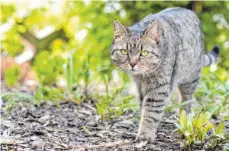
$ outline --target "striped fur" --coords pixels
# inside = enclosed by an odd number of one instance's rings
[[[214,46],[214,47],[211,52],[210,52],[204,56],[203,65],[204,66],[206,66],[217,63],[219,55],[219,47],[218,46]]]
[[[216,62],[219,54],[219,47],[214,47],[212,51],[206,55],[204,53],[203,33],[201,28],[201,24],[196,14],[189,10],[181,8],[172,8],[161,11],[159,14],[150,14],[130,27],[126,27],[117,21],[114,21],[114,38],[111,50],[111,59],[116,66],[121,70],[126,72],[137,86],[141,111],[141,117],[138,134],[138,138],[148,138],[153,141],[156,136],[156,131],[158,124],[162,118],[165,105],[169,100],[172,92],[174,88],[178,87],[180,91],[182,100],[190,100],[192,98],[200,77],[202,67]],[[141,50],[145,50],[148,52],[147,56],[141,55]],[[123,54],[122,49],[127,50],[127,53]],[[188,111],[189,107],[184,108]]]

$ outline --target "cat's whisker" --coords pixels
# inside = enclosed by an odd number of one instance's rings
[[[124,71],[121,67],[117,66],[118,70],[123,71]]]
[[[140,66],[142,69],[145,74],[146,72],[146,74],[149,78],[152,83],[153,81],[147,72],[146,70],[145,72],[145,68],[142,66]]]
[[[140,72],[143,77],[144,78],[145,78],[144,74]],[[142,68],[141,65],[140,67]],[[143,72],[145,72],[144,70]]]

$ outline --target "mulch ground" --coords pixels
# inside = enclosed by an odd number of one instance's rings
[[[144,145],[141,149],[137,149],[134,140],[137,132],[139,119],[139,113],[132,111],[127,112],[119,118],[115,119],[116,120],[101,121],[100,117],[96,114],[96,109],[93,102],[89,101],[86,101],[79,105],[73,102],[63,101],[58,106],[48,103],[42,104],[40,107],[27,104],[20,104],[9,112],[1,110],[1,150],[15,150],[19,151],[23,150],[37,150],[35,151],[44,150],[51,150],[55,151],[62,150],[91,150],[96,151],[117,150],[119,151],[130,150],[171,151],[183,150],[180,148],[178,134],[174,132],[175,128],[174,123],[176,120],[176,116],[171,113],[166,114],[161,123],[158,130],[156,139],[154,143]],[[3,107],[8,104],[4,100],[2,103]],[[197,147],[194,150],[204,150]]]

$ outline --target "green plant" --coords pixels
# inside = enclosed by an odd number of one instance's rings
[[[124,95],[123,92],[124,86],[122,86],[118,88],[112,88],[112,90],[109,90],[107,76],[104,76],[103,81],[104,79],[104,84],[106,88],[106,92],[101,94],[97,94],[95,97],[97,101],[96,104],[97,112],[101,117],[102,120],[108,119],[109,120],[120,117],[120,116],[126,112],[126,111],[131,109],[136,110],[136,105],[133,101],[133,99],[134,97],[130,95]]]
[[[79,76],[81,76],[83,80],[84,84],[84,91],[83,93],[85,98],[88,98],[88,88],[89,82],[90,78],[89,80],[91,73],[91,56],[90,52],[87,52],[84,60],[82,64],[82,66],[81,71]]]
[[[20,103],[28,104],[37,105],[40,103],[36,101],[33,96],[23,93],[16,92],[18,93],[4,93],[0,95],[0,96],[4,101],[8,101],[7,102],[6,106],[3,106],[3,109],[7,111],[10,111]]]
[[[200,112],[194,116],[193,114],[188,114],[188,116],[184,110],[182,110],[179,119],[177,124],[176,122],[177,131],[181,139],[181,145],[185,148],[189,150],[191,150],[191,146],[205,143],[208,145],[207,147],[212,149],[213,150],[217,147],[225,148],[227,147],[223,144],[229,143],[229,135],[225,133],[224,124],[222,121],[216,128],[212,122],[210,122],[212,116],[210,112]]]
[[[6,85],[9,87],[15,86],[19,80],[20,76],[20,70],[18,66],[16,65],[14,65],[14,66],[5,70],[5,74],[4,78],[5,76]]]
[[[69,55],[67,59],[67,63],[63,65],[64,71],[64,76],[67,83],[67,87],[69,92],[73,91],[72,90],[73,84],[73,78],[74,74],[73,76],[74,71],[73,64],[73,60],[72,55]]]
[[[96,98],[97,102],[96,103],[97,111],[98,115],[100,115],[102,120],[109,119],[107,120],[112,120],[112,119],[120,117],[126,111],[132,108],[133,109],[137,108],[136,107],[136,105],[132,102],[133,98],[133,96],[119,97],[115,99],[117,100],[112,100],[112,98],[107,98],[107,96],[105,95],[98,95]]]
[[[180,103],[176,103],[179,101],[175,100],[176,101],[171,100],[173,101],[170,105],[166,106],[165,110],[166,112],[170,112],[175,109],[182,109],[183,106],[184,108],[184,106],[194,102],[197,101],[193,99],[188,101],[183,101]]]
[[[64,89],[60,88],[51,87],[47,86],[39,86],[38,90],[34,97],[36,97],[34,98],[40,102],[38,103],[42,103],[44,101],[48,100],[53,102],[57,104],[55,105],[58,105],[60,101],[66,98],[64,94],[65,94],[64,91]]]
[[[210,74],[210,77],[204,77],[201,81],[195,95],[197,99],[197,103],[200,105],[194,107],[194,110],[198,112],[199,111],[203,111],[203,112],[207,111],[211,112],[212,116],[219,119],[224,120],[228,120],[229,118],[229,113],[228,109],[229,105],[229,83],[225,81],[221,81],[217,78],[214,75]]]
[[[190,113],[188,116],[184,110],[182,110],[179,118],[178,123],[176,123],[177,130],[180,136],[180,137],[185,139],[182,145],[186,147],[190,150],[191,145],[194,144],[199,144],[204,142],[206,134],[215,127],[214,126],[210,121],[211,115],[209,112],[201,112],[196,115],[197,116],[192,117]]]
[[[224,144],[229,143],[229,134],[226,134],[225,131],[224,127],[224,123],[220,123],[216,128],[215,130],[214,128],[213,135],[208,139],[211,149],[214,150],[215,150],[216,147],[221,145],[222,147],[228,150],[229,150],[229,148],[225,145],[224,147]]]
[[[41,51],[36,57],[33,67],[36,72],[38,78],[41,85],[50,85],[55,83],[58,76],[59,75],[63,72],[63,68],[62,67],[64,63],[64,59],[59,56],[53,56],[47,51]]]

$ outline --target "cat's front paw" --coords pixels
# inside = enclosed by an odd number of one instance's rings
[[[135,146],[137,148],[142,148],[143,147],[150,142],[151,142],[151,138],[144,134],[139,134],[136,136],[135,143],[136,143]]]
[[[150,142],[150,137],[148,137],[143,133],[141,134],[137,134],[136,139],[135,137],[135,142],[144,142],[142,141],[146,142],[144,141]]]
[[[147,130],[143,129],[145,130],[144,132],[141,128],[136,137],[136,141],[142,141],[153,142],[155,140],[156,136],[156,129]]]

